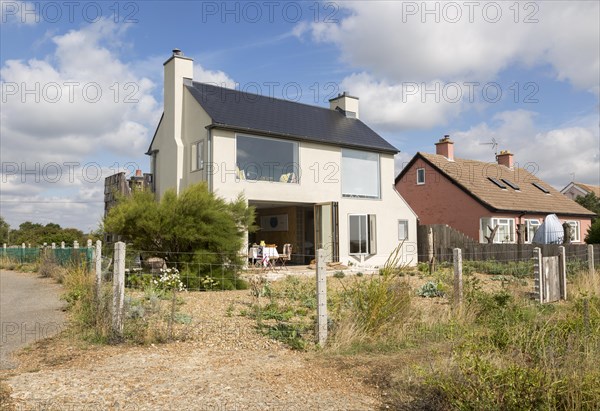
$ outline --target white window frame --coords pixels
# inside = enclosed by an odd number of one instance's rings
[[[417,185],[424,185],[426,181],[425,174],[425,168],[417,168],[416,173],[416,177]],[[420,177],[420,173],[422,173],[422,179],[418,178]]]
[[[362,255],[373,255],[377,253],[376,244],[376,216],[372,214],[350,214],[348,217],[348,247],[349,255],[359,256]],[[365,250],[359,250],[359,252],[351,252],[351,227],[353,218],[359,218],[359,243],[361,242],[364,233],[365,238],[366,248]],[[364,218],[364,227],[360,222],[360,218]]]
[[[525,233],[525,240],[524,242],[529,244],[532,243],[533,238],[537,230],[541,226],[541,222],[539,220],[535,219],[526,219],[525,222],[526,226]]]
[[[341,178],[341,188],[343,197],[377,199],[381,199],[381,182],[380,157],[378,153],[351,149],[341,148],[342,161]],[[375,162],[376,174],[373,178],[367,178],[374,185],[369,185],[366,190],[370,193],[361,192],[356,189],[362,187],[359,185],[354,187],[352,183],[361,178],[361,174],[370,162]],[[375,157],[376,161],[370,159],[345,156],[345,154],[353,154],[358,155],[365,155],[371,157]],[[348,162],[354,160],[350,166]],[[363,166],[362,168],[359,164]]]
[[[494,243],[515,243],[515,222],[514,218],[500,217],[493,217],[492,220],[492,227],[499,226],[499,228],[496,232],[494,239]],[[501,227],[508,227],[508,241],[506,237],[502,238],[499,237]]]
[[[564,221],[571,226],[571,242],[581,242],[580,227],[580,221],[574,220],[566,220],[568,221]]]
[[[200,140],[192,143],[191,148],[191,172],[203,170],[204,168],[203,153],[204,155],[204,141]]]
[[[398,240],[400,241],[404,241],[409,240],[409,221],[407,220],[398,220]],[[402,233],[404,233],[404,236],[402,236]]]

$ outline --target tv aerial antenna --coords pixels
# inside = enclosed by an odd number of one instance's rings
[[[497,155],[497,151],[498,143],[495,138],[492,137],[490,142],[482,143],[479,144],[482,145],[488,145],[492,146],[492,151],[493,149],[496,157]]]

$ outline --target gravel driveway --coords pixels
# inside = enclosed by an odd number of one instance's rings
[[[351,370],[341,370],[317,353],[294,351],[256,332],[255,321],[236,314],[252,300],[248,291],[190,293],[182,295],[186,302],[181,309],[192,316],[194,322],[190,326],[192,338],[184,342],[141,346],[124,345],[106,346],[85,344],[76,336],[63,333],[58,337],[36,343],[32,350],[18,354],[19,369],[12,371],[6,380],[18,409],[134,410],[305,411],[363,411],[379,409],[381,403],[377,390],[369,386]],[[233,314],[228,314],[233,306]]]
[[[41,339],[52,336],[65,327],[65,315],[62,309],[64,304],[60,300],[61,289],[54,280],[41,278],[36,274],[29,274],[10,271],[0,270],[0,325],[1,329],[0,352],[0,369],[10,369],[16,366],[15,362],[11,359],[11,353],[18,349]]]

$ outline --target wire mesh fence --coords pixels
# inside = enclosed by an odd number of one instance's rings
[[[0,249],[0,259],[4,262],[10,261],[18,264],[37,263],[44,259],[50,259],[55,263],[62,266],[86,264],[90,265],[93,258],[93,249],[88,247],[80,248],[69,247],[61,248],[39,247],[32,248],[14,247]]]

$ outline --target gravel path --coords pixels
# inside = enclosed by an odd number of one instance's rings
[[[9,369],[16,366],[10,355],[17,349],[44,338],[52,336],[63,329],[65,325],[65,316],[62,310],[64,305],[60,300],[61,289],[53,280],[41,278],[36,274],[27,274],[4,270],[0,270],[0,322],[1,330],[0,353],[0,369]]]
[[[260,410],[280,411],[287,410],[377,410],[380,404],[378,392],[347,370],[343,371],[329,364],[327,358],[317,353],[292,351],[279,343],[257,334],[254,321],[236,314],[251,300],[248,291],[188,293],[180,310],[192,315],[193,320],[188,331],[194,337],[188,341],[148,346],[85,346],[74,336],[63,336],[37,343],[34,350],[22,353],[19,357],[21,368],[6,379],[18,409],[64,409],[123,410]]]

